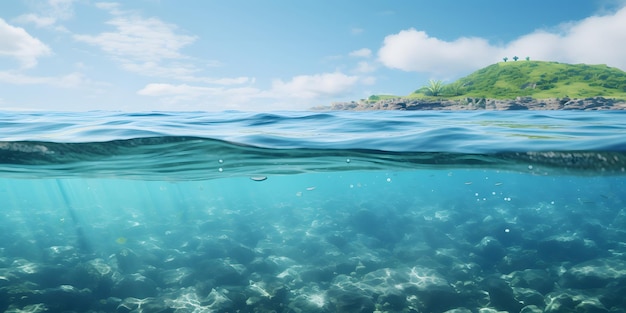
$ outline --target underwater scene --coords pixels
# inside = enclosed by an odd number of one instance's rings
[[[266,113],[228,112],[175,112],[129,113],[99,111],[83,113],[53,112],[0,112],[0,312],[295,312],[626,312],[626,112],[282,112]]]

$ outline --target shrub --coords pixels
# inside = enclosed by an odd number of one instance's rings
[[[443,91],[445,86],[441,80],[435,80],[431,79],[428,84],[425,88],[425,92],[424,93],[429,96],[440,96]]]

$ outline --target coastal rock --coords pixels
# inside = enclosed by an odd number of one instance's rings
[[[94,300],[92,292],[88,289],[79,289],[69,285],[64,285],[54,288],[48,288],[40,290],[30,289],[35,286],[26,284],[8,291],[8,298],[3,298],[7,296],[0,293],[0,304],[0,308],[5,312],[86,312]],[[3,305],[4,299],[8,300],[7,306]]]
[[[472,311],[470,309],[464,308],[456,308],[443,312],[446,313],[471,313]]]
[[[171,312],[171,310],[162,300],[155,298],[148,298],[142,299],[130,297],[124,299],[118,306],[115,312],[118,313],[143,312],[149,312],[162,313]]]
[[[529,110],[528,106],[518,103],[511,103],[506,110]]]
[[[581,237],[575,234],[563,234],[551,236],[540,241],[538,245],[538,251],[546,257],[558,261],[573,261],[578,262],[588,260],[597,257],[599,251],[597,245],[592,241]]]
[[[516,300],[525,305],[532,305],[543,308],[545,305],[544,296],[537,291],[529,288],[513,288],[514,296]]]
[[[118,270],[122,273],[127,273],[129,274],[137,272],[141,268],[143,264],[139,257],[135,252],[130,249],[124,248],[115,255],[117,263]]]
[[[475,246],[475,250],[477,255],[481,257],[482,263],[488,265],[492,265],[496,263],[502,259],[506,252],[502,244],[495,238],[490,236],[486,236]]]
[[[327,295],[326,297],[325,291],[320,290],[320,288],[316,285],[307,285],[297,291],[293,296],[287,306],[290,309],[294,312],[330,312],[329,308],[330,306],[327,300]]]
[[[112,287],[111,294],[117,297],[122,298],[130,297],[141,298],[156,296],[157,292],[157,286],[155,282],[139,274],[133,274],[124,277],[120,280],[116,282],[114,286]]]
[[[531,288],[538,291],[543,294],[545,294],[551,291],[555,288],[555,278],[552,277],[551,273],[546,270],[540,269],[524,269],[526,270],[516,271],[506,276],[512,286],[518,288]]]
[[[614,259],[598,259],[578,264],[566,271],[562,277],[562,285],[566,287],[579,289],[600,288],[606,287],[608,285],[619,286],[626,283],[626,261],[612,258]]]
[[[230,263],[224,260],[207,260],[207,261],[199,263],[200,265],[193,274],[196,279],[211,282],[217,285],[239,285],[246,282],[246,278],[242,275],[245,269],[244,265]]]
[[[442,98],[434,100],[430,99],[422,99],[400,98],[386,99],[375,101],[370,101],[366,100],[346,102],[335,102],[328,106],[316,107],[312,110],[354,110],[358,111],[369,110],[626,110],[626,101],[601,97],[593,97],[581,99],[561,98],[537,99],[530,97],[518,97],[515,99],[503,99],[473,98],[469,97],[458,100],[454,100]]]
[[[516,298],[513,290],[509,284],[502,278],[493,276],[485,279],[482,283],[483,288],[489,295],[490,302],[489,303],[491,307],[494,307],[499,310],[511,312],[519,312],[523,306],[523,303]]]
[[[380,306],[392,311],[398,311],[408,306],[413,307],[425,312],[444,311],[459,306],[462,299],[443,276],[432,269],[417,266],[412,268],[382,268],[368,273],[360,280],[344,275],[337,276],[332,283],[332,287],[328,290],[327,295],[334,311],[371,312],[375,303]],[[406,297],[407,293],[413,296]]]
[[[83,263],[79,263],[68,276],[69,281],[74,282],[74,286],[78,288],[86,288],[90,290],[95,294],[108,294],[114,283],[114,273],[113,268],[102,259],[98,258]]]
[[[52,311],[64,312],[69,311],[83,312],[87,310],[93,302],[94,298],[90,289],[77,289],[76,287],[69,285],[62,285],[56,288],[45,289],[38,294],[39,299],[32,299],[42,303],[46,303],[46,306]]]
[[[194,280],[193,274],[193,270],[190,268],[184,267],[172,269],[164,270],[159,273],[159,284],[170,287],[179,287],[191,285]]]
[[[543,309],[540,308],[535,305],[528,305],[521,309],[520,313],[542,313],[544,312]]]
[[[546,302],[547,304],[544,312],[548,313],[567,312],[585,312],[594,313],[609,312],[607,309],[597,297],[591,296],[584,293],[572,290],[565,290],[557,292],[551,293],[546,296]]]
[[[375,308],[375,305],[367,291],[360,288],[355,284],[344,284],[331,287],[327,293],[330,299],[330,302],[333,312],[373,312]]]

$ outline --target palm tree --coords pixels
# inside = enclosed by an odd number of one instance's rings
[[[520,58],[516,56],[515,56],[513,57],[514,61],[516,61]]]
[[[425,86],[426,90],[425,89],[425,94],[431,96],[439,96],[442,92],[444,88],[444,83],[440,80],[436,80],[430,79],[428,85],[429,86]]]
[[[507,62],[508,58],[509,57],[504,57],[503,60],[505,62]]]

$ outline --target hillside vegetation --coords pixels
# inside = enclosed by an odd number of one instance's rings
[[[481,69],[448,85],[440,81],[430,81],[428,85],[421,88],[410,94],[407,98],[427,98],[431,97],[457,99],[468,97],[477,98],[510,99],[529,96],[537,99],[558,98],[584,98],[601,96],[607,98],[626,99],[626,72],[604,65],[568,64],[555,62],[533,61],[511,61],[497,63]],[[377,100],[386,98],[391,96],[372,96],[369,100]]]

